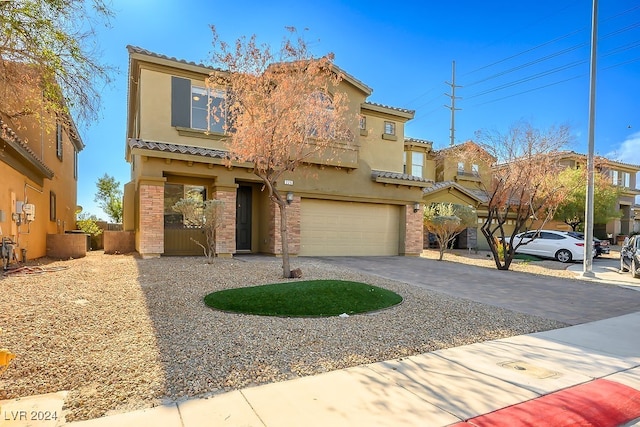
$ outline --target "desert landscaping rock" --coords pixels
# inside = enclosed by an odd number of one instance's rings
[[[0,283],[0,346],[9,349],[18,356],[0,378],[0,400],[66,390],[68,394],[65,408],[67,421],[87,419],[193,397],[210,395],[258,384],[277,381],[440,349],[564,326],[556,322],[434,293],[405,284],[330,266],[304,258],[294,259],[291,266],[301,269],[306,280],[327,278],[360,281],[389,289],[403,296],[403,303],[387,310],[363,315],[312,319],[265,317],[220,312],[206,307],[202,300],[206,294],[222,289],[280,282],[281,278],[281,259],[262,257],[219,259],[208,265],[202,257],[167,257],[143,260],[133,255],[106,255],[101,252],[90,252],[85,258],[66,261],[46,262],[47,267],[68,266],[65,270],[39,274],[1,276]]]

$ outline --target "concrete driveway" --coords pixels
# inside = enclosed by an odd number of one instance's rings
[[[418,286],[438,292],[516,311],[555,320],[574,325],[613,317],[640,311],[640,292],[624,287],[633,285],[633,280],[630,274],[619,274],[613,271],[615,259],[595,259],[593,269],[606,278],[610,278],[611,282],[606,281],[602,278],[593,280],[569,279],[472,266],[456,262],[438,261],[420,257],[382,256],[380,257],[321,257],[316,259],[329,264],[344,266],[354,269]],[[575,264],[569,268],[576,269],[576,277],[582,270],[582,264]],[[613,278],[632,283],[621,286],[613,281]]]

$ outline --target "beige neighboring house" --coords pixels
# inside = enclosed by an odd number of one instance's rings
[[[620,195],[616,205],[622,215],[620,219],[613,220],[605,224],[594,224],[594,236],[603,239],[613,239],[614,243],[635,232],[640,232],[640,206],[635,204],[636,197],[640,195],[640,188],[638,188],[637,175],[640,170],[640,166],[616,161],[597,156],[594,162],[595,167],[601,172],[605,173],[611,179],[611,183],[619,188]],[[561,152],[559,163],[569,168],[586,168],[587,156],[571,151]],[[560,223],[558,228],[566,229],[568,225]]]
[[[11,244],[17,259],[23,261],[24,255],[29,259],[44,257],[47,253],[47,235],[63,234],[68,230],[76,230],[75,218],[77,203],[78,154],[85,147],[72,121],[56,122],[54,118],[43,117],[42,121],[27,116],[21,117],[19,126],[11,118],[0,115],[0,238],[4,239],[5,245]],[[19,102],[4,98],[0,102]]]
[[[455,156],[447,155],[452,147],[434,151],[431,142],[412,138],[405,138],[405,171],[434,181],[433,186],[423,188],[424,197],[423,201],[425,205],[433,203],[452,203],[470,206],[477,210],[478,218],[478,226],[464,231],[457,240],[457,248],[467,248],[488,249],[488,243],[479,229],[487,219],[487,195],[484,189],[489,187],[491,174],[491,165],[461,161]],[[637,187],[636,176],[640,170],[640,166],[615,161],[599,157],[596,162],[598,168],[610,177],[614,185],[620,187],[621,193],[616,205],[623,216],[606,224],[594,224],[594,236],[603,239],[610,238],[615,244],[617,235],[621,238],[635,232],[640,232],[640,206],[635,204],[635,197],[640,195],[640,191]],[[559,154],[558,164],[573,168],[586,168],[586,156],[572,151],[564,151]],[[548,229],[569,230],[569,226],[561,222],[553,221],[543,226]],[[504,231],[511,233],[515,224],[513,220],[507,220]],[[428,243],[428,236],[425,236],[425,248]],[[468,140],[465,144],[473,144]]]
[[[212,69],[204,65],[168,57],[129,45],[129,76],[126,159],[131,165],[131,181],[125,185],[124,208],[124,229],[135,231],[137,251],[144,257],[167,255],[202,255],[202,250],[189,238],[202,239],[202,230],[185,227],[182,216],[171,209],[176,201],[188,194],[201,198],[224,200],[224,221],[218,232],[217,250],[223,257],[241,253],[280,254],[279,210],[269,199],[260,179],[254,175],[250,164],[230,167],[225,166],[227,151],[221,124],[206,122],[207,105],[217,104],[225,89],[205,89],[205,80]],[[414,176],[403,171],[404,145],[404,124],[414,116],[414,111],[367,102],[373,90],[346,72],[340,88],[348,93],[351,111],[361,115],[359,122],[353,122],[354,143],[343,147],[338,158],[315,160],[313,164],[285,176],[278,182],[278,188],[290,194],[289,216],[290,250],[292,254],[302,256],[358,255],[418,255],[423,248],[422,203],[422,189],[431,186],[433,180],[424,176]]]

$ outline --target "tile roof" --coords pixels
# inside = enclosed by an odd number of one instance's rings
[[[454,181],[445,181],[441,182],[433,183],[433,186],[427,188],[423,188],[423,195],[431,194],[449,188],[454,188],[474,198],[483,203],[487,203],[489,199],[487,195],[484,191],[480,190],[472,189],[467,188],[459,184]]]
[[[168,60],[184,64],[189,65],[206,68],[212,70],[221,70],[219,69],[202,63],[198,63],[191,61],[187,61],[182,59],[178,59],[174,57],[170,57],[166,55],[155,53],[137,46],[127,45],[126,47],[130,54],[135,53],[141,54],[156,58]]]
[[[127,45],[127,48],[130,54],[135,53],[149,56],[155,58],[167,60],[187,65],[191,65],[212,70],[222,71],[222,69],[203,64],[176,58],[161,54],[156,53],[140,47],[131,45]],[[336,72],[343,74],[345,78],[357,87],[364,91],[368,95],[372,94],[372,89],[361,81],[334,64]]]
[[[0,118],[0,137],[8,143],[12,143],[18,150],[22,151],[22,155],[26,157],[29,161],[37,166],[48,178],[52,178],[54,176],[54,172],[40,159],[26,143],[20,139],[16,133]]]
[[[410,137],[405,137],[405,142],[421,144],[429,145],[433,145],[433,142],[428,140],[419,139]]]
[[[184,145],[140,140],[142,139],[130,138],[129,137],[128,144],[130,148],[137,148],[155,151],[167,152],[185,154],[196,155],[213,158],[223,159],[227,158],[228,154],[226,151],[213,149],[202,147]]]
[[[412,186],[416,186],[424,187],[433,183],[433,181],[420,177],[396,172],[382,171],[376,170],[372,170],[372,179],[376,182],[379,178],[386,179],[396,181],[401,181],[397,183]]]
[[[640,170],[640,165],[623,162],[616,160],[607,158],[599,155],[595,155],[595,158],[603,159],[611,163],[614,163],[619,165],[631,167]],[[582,154],[571,150],[559,151],[558,154],[560,157],[567,156],[576,156],[586,158],[587,156],[586,154]]]
[[[378,103],[369,102],[365,102],[364,105],[368,105],[385,108],[404,113],[409,114],[415,114],[415,110],[406,109],[397,107],[394,107]]]

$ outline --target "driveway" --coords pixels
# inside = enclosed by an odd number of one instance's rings
[[[316,259],[329,264],[343,266],[450,295],[574,325],[603,319],[640,311],[640,292],[619,286],[591,281],[561,278],[472,266],[456,262],[439,261],[418,257],[390,256],[392,257],[322,257]],[[581,265],[577,264],[571,268],[579,267],[578,271],[582,271]],[[595,260],[594,266],[599,265],[599,260]]]

